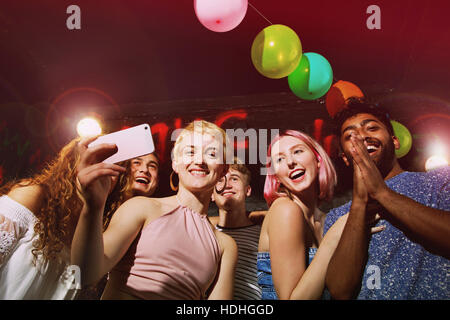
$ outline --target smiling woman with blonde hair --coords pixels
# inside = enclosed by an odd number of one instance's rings
[[[109,272],[109,279],[102,299],[231,299],[233,295],[234,271],[237,255],[236,244],[232,238],[217,231],[208,220],[207,213],[213,189],[221,177],[225,175],[227,168],[223,161],[226,154],[226,133],[214,124],[204,121],[196,121],[185,128],[177,138],[174,148],[172,163],[172,168],[179,178],[177,195],[164,198],[150,198],[137,196],[127,201],[115,212],[107,229],[103,234],[101,216],[110,182],[109,176],[124,170],[118,166],[102,164],[97,156],[102,151],[102,145],[92,149],[87,148],[81,158],[78,176],[85,202],[76,231],[72,247],[72,263],[80,266],[83,284],[95,283],[105,274]]]

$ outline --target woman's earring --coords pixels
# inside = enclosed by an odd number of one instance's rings
[[[225,189],[227,184],[227,180],[226,176],[223,176],[224,182],[224,184],[221,190],[219,191],[217,188],[217,184],[219,184],[219,181],[215,186],[215,191],[219,194],[221,194]]]
[[[174,190],[174,192],[178,191],[178,185],[176,186],[174,185],[172,179],[173,181],[173,176],[175,172],[173,170],[172,173],[170,175],[170,186],[173,192]]]

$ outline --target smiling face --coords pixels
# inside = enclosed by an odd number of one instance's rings
[[[350,148],[352,147],[351,136],[353,135],[357,135],[361,136],[371,158],[375,163],[381,172],[385,174],[392,169],[395,159],[395,149],[399,148],[399,143],[397,138],[390,135],[385,125],[373,115],[365,113],[361,113],[347,119],[341,126],[341,134],[340,143],[343,150],[343,159],[347,165],[351,164]]]
[[[218,141],[213,135],[207,134],[200,134],[195,131],[184,134],[183,138],[176,147],[172,167],[179,177],[180,185],[193,192],[212,190],[217,182],[223,175],[225,168],[223,157],[223,148],[222,141]]]
[[[317,184],[318,172],[320,165],[313,151],[301,140],[295,137],[289,136],[284,136],[272,145],[271,154],[272,167],[276,176],[278,181],[291,192],[295,194],[300,194],[311,187],[315,188]]]
[[[158,182],[158,178],[159,162],[157,158],[154,154],[149,154],[142,156],[138,157],[131,160],[130,173],[132,179],[131,183],[131,188],[134,195],[145,196],[151,196],[157,188]]]
[[[238,206],[244,204],[246,199],[251,193],[251,188],[249,184],[246,176],[241,172],[232,168],[230,168],[227,173],[226,176],[219,181],[220,186],[219,191],[223,189],[224,192],[218,193],[216,188],[213,195],[214,200],[219,209],[230,209],[235,206]],[[226,186],[223,186],[223,184],[226,180]]]

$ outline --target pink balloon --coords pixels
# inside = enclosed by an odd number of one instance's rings
[[[194,0],[194,7],[196,15],[203,26],[212,31],[219,32],[226,32],[231,30],[238,26],[245,16],[248,5],[248,0]]]

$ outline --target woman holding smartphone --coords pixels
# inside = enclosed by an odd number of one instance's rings
[[[80,216],[72,245],[72,263],[80,267],[82,284],[93,284],[109,271],[109,278],[102,299],[231,299],[233,295],[234,269],[237,257],[237,246],[232,238],[216,230],[207,218],[207,212],[213,189],[220,178],[226,174],[228,168],[224,163],[226,152],[226,133],[214,124],[204,121],[197,121],[187,126],[177,138],[173,152],[172,168],[179,177],[178,193],[173,197],[159,198],[134,197],[124,203],[114,214],[106,231],[102,232],[102,213],[110,183],[110,176],[120,170],[117,166],[100,163],[99,150],[85,148],[80,162],[78,178],[85,203]]]
[[[126,171],[117,177],[112,176],[112,183],[114,186],[106,201],[104,219],[104,231],[107,228],[115,211],[126,201],[135,196],[140,196],[151,197],[155,192],[159,183],[159,158],[156,152],[144,155],[119,163],[119,165],[125,167]],[[76,298],[80,300],[96,300],[100,299],[107,282],[106,274],[98,283],[99,284],[85,287],[78,293]]]

